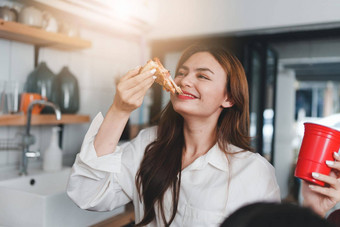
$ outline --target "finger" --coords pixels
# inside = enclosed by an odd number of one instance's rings
[[[116,92],[119,97],[125,102],[134,102],[133,97],[136,93],[140,94],[145,93],[147,89],[149,89],[154,82],[154,78],[153,77],[149,77],[140,83],[135,86],[128,89],[124,84],[120,84],[117,86],[117,90]],[[138,96],[140,96],[139,94]]]
[[[125,96],[124,100],[127,100],[124,102],[128,103],[128,105],[133,107],[133,109],[135,109],[141,106],[144,98],[148,89],[150,88],[154,81],[155,80],[151,78],[151,79],[148,84],[140,89],[136,90],[136,92],[127,94],[125,94]]]
[[[132,81],[136,84],[138,84],[144,81],[149,78],[153,78],[153,76],[155,80],[156,77],[154,75],[156,71],[156,69],[152,69],[152,70],[144,72],[132,78],[131,81]]]
[[[337,175],[339,171],[334,169],[332,169],[329,175],[330,176],[334,178],[339,178],[337,176],[339,175]]]
[[[323,195],[327,197],[333,198],[337,196],[336,195],[337,191],[332,188],[319,186],[311,184],[307,186],[313,191]]]
[[[329,176],[322,174],[318,174],[320,173],[313,172],[312,175],[313,178],[318,180],[321,181],[322,181],[330,185],[334,188],[338,183],[337,179],[333,176]]]
[[[117,91],[120,95],[123,101],[124,99],[125,101],[126,102],[134,102],[134,99],[137,93],[138,98],[141,94],[146,93],[146,90],[150,88],[154,81],[153,77],[150,77],[144,80],[140,83],[133,87],[129,88],[129,89],[122,85],[123,84],[118,85],[117,90]]]
[[[310,183],[304,180],[302,180],[302,191],[306,190],[309,191],[310,191],[309,184],[310,186]]]
[[[136,86],[130,89],[129,92],[131,92],[133,98],[134,97],[138,97],[145,96],[146,93],[149,88],[151,87],[155,80],[153,77],[149,77],[140,83]]]
[[[139,73],[141,66],[138,66],[133,69],[127,72],[125,76],[122,77],[120,81],[124,81],[132,77],[137,75]]]
[[[140,89],[151,82],[151,85],[155,79],[155,77],[153,76],[155,72],[155,70],[150,70],[152,71],[145,72],[134,77],[129,79],[128,83],[126,83],[125,88],[127,90],[135,90]]]
[[[340,161],[335,161],[327,160],[326,163],[330,168],[340,171]]]
[[[336,151],[333,152],[333,157],[334,157],[336,161],[340,161],[340,156],[338,152]]]
[[[127,79],[125,78],[118,83],[117,86],[117,92],[122,93],[131,93],[135,92],[136,89],[140,89],[141,85],[142,87],[144,83],[143,82],[147,81],[148,78],[153,78],[151,74],[155,72],[153,71],[151,72],[147,72],[140,74],[139,74],[132,78],[131,76],[129,79]]]

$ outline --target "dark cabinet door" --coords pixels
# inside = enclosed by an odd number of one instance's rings
[[[274,145],[275,113],[275,93],[277,69],[277,53],[265,43],[254,42],[256,43],[251,43],[245,46],[245,57],[243,61],[248,79],[249,84],[250,106],[250,133],[252,138],[252,145],[258,153],[259,153],[272,163],[273,163]]]

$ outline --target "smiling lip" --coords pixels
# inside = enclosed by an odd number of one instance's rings
[[[193,95],[192,94],[185,91],[183,91],[183,94],[179,94],[178,97],[180,99],[186,99],[184,100],[191,99],[196,99],[197,97]]]

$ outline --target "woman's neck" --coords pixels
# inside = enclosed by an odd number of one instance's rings
[[[210,148],[214,146],[216,142],[216,128],[217,122],[213,123],[209,122],[195,121],[185,121],[184,124],[183,131],[184,135],[185,143],[183,150],[183,156],[182,169],[191,164],[195,160],[199,157],[207,153],[210,149]]]

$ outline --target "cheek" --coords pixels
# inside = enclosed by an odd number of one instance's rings
[[[210,89],[205,89],[204,94],[205,94],[204,97],[205,101],[212,103],[221,103],[225,98],[225,91],[224,87],[219,86],[215,86]]]
[[[200,91],[205,94],[211,96],[215,96],[213,97],[220,98],[218,97],[224,96],[224,89],[225,91],[224,87],[223,87],[219,84],[213,84],[209,85],[204,85],[200,86]]]

